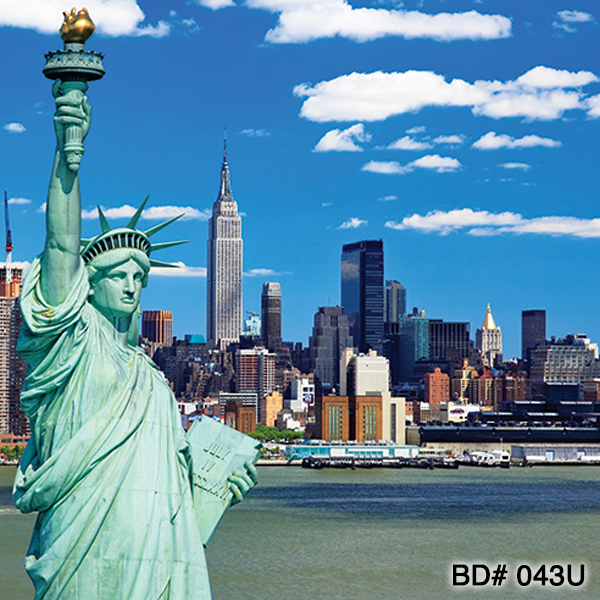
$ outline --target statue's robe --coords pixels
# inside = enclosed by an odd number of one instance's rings
[[[119,346],[100,326],[101,315],[88,301],[89,286],[85,267],[81,263],[77,278],[66,300],[55,308],[47,304],[42,296],[40,283],[41,263],[37,258],[26,277],[21,296],[21,309],[24,321],[17,350],[29,365],[21,401],[33,433],[19,467],[14,489],[15,504],[22,512],[39,512],[25,562],[36,591],[35,600],[210,600],[211,596],[204,551],[192,502],[189,452],[176,403],[162,374],[140,348]]]

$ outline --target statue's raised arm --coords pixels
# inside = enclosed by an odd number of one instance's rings
[[[83,139],[89,130],[91,115],[91,109],[85,94],[87,84],[80,82],[63,82],[56,80],[53,86],[53,94],[56,100],[56,110],[54,121],[57,143],[48,193],[46,211],[46,239],[42,262],[41,286],[44,297],[49,304],[55,306],[63,302],[71,286],[80,263],[81,209],[78,168],[82,153],[68,149],[67,140],[69,129],[79,128]]]

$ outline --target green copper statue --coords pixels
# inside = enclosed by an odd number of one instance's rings
[[[46,214],[47,235],[43,253],[33,262],[21,292],[21,308],[24,320],[18,349],[29,365],[21,400],[33,434],[19,467],[14,489],[15,504],[22,512],[39,512],[25,563],[35,588],[35,600],[202,600],[212,598],[195,503],[191,448],[183,430],[175,400],[161,372],[136,344],[141,289],[147,285],[151,251],[167,244],[150,244],[149,239],[162,225],[144,233],[135,229],[142,206],[127,227],[112,231],[100,212],[103,233],[90,241],[80,241],[81,217],[78,165],[65,152],[67,128],[78,127],[82,142],[89,130],[91,110],[85,94],[72,94],[59,78],[53,88],[57,107],[54,119],[57,145],[48,194]],[[247,462],[245,471],[228,476],[230,488],[238,501],[255,484],[255,469]]]

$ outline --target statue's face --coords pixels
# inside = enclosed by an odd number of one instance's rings
[[[129,260],[103,271],[102,275],[93,282],[90,292],[90,302],[98,311],[110,318],[118,318],[131,317],[137,310],[146,273],[134,259]]]

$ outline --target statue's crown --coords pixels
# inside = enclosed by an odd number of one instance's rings
[[[185,243],[190,240],[167,242],[152,244],[148,238],[184,215],[182,214],[170,219],[143,232],[135,228],[147,202],[147,197],[135,213],[126,227],[112,229],[99,205],[98,210],[102,233],[94,238],[81,240],[81,255],[86,265],[96,257],[111,250],[125,248],[138,250],[150,257],[151,252]],[[175,265],[150,259],[150,265],[160,267],[178,267]]]
[[[70,42],[85,43],[95,31],[95,26],[86,8],[77,12],[76,8],[72,8],[71,13],[63,12],[64,17],[64,21],[60,29],[60,34],[64,42]]]

